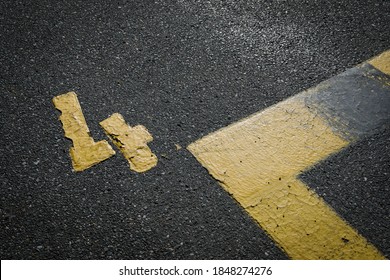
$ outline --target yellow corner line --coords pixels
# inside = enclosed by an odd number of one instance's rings
[[[207,168],[211,175],[218,180],[223,188],[230,193],[291,258],[296,259],[384,259],[381,253],[345,221],[313,191],[297,178],[300,173],[332,154],[346,147],[349,143],[334,133],[322,118],[309,111],[304,103],[304,99],[300,94],[237,123],[209,135],[191,144],[188,148],[203,166]]]
[[[106,140],[95,142],[91,136],[76,94],[73,92],[68,92],[68,93],[57,96],[53,98],[53,102],[56,108],[62,112],[60,117],[66,137],[72,140],[73,146],[70,150],[70,154],[72,161],[73,169],[76,171],[82,171],[107,159],[116,153],[115,152]]]

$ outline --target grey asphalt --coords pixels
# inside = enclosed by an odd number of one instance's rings
[[[337,133],[352,142],[356,139],[368,134],[375,134],[375,131],[382,131],[389,127],[390,119],[390,76],[378,70],[368,63],[363,63],[323,82],[319,84],[315,87],[317,93],[305,99],[306,105],[313,110],[320,114]]]
[[[222,188],[211,177],[185,148],[189,144],[205,135],[317,84],[389,48],[390,3],[386,1],[199,1],[73,1],[0,1],[0,154],[0,259],[283,259],[288,258]],[[340,214],[389,258],[390,254],[390,213],[388,205],[390,200],[389,128],[365,138],[302,175],[303,179]],[[51,101],[52,97],[70,91],[76,91],[94,140],[107,139],[98,123],[117,111],[132,125],[143,124],[155,138],[150,146],[159,159],[158,167],[141,174],[130,171],[126,161],[120,154],[81,173],[72,172],[68,153],[71,142],[65,138],[57,111]],[[175,143],[183,147],[177,151]]]

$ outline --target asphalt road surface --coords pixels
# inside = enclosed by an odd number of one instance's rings
[[[289,258],[218,184],[185,148],[197,139],[298,93],[386,50],[390,45],[390,1],[374,1],[197,1],[193,0],[157,1],[17,1],[2,0],[0,4],[0,153],[0,258],[5,259],[284,259]],[[363,139],[302,175],[302,179],[330,204],[338,213],[371,242],[389,259],[390,255],[390,128]],[[52,97],[75,90],[94,140],[107,139],[98,123],[117,111],[121,113],[130,125],[143,124],[155,138],[149,145],[159,159],[158,166],[145,173],[137,173],[129,170],[128,164],[118,151],[116,156],[82,172],[73,172],[69,155],[70,141],[65,138]]]

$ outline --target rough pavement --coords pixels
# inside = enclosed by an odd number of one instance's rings
[[[390,3],[386,1],[355,2],[351,1],[197,1],[5,1],[0,2],[0,115],[1,135],[0,182],[1,238],[0,253],[1,259],[84,259],[88,258],[143,259],[282,259],[287,257],[208,174],[184,147],[198,138],[278,102],[341,72],[389,48]],[[389,158],[386,131],[370,137],[308,172],[304,179],[352,224],[389,257],[390,241],[386,227],[389,223],[389,212],[384,203],[389,201]],[[149,145],[159,159],[158,167],[141,174],[130,171],[125,159],[119,155],[81,173],[72,172],[68,151],[71,144],[64,136],[59,116],[51,101],[53,97],[72,90],[77,92],[86,120],[95,140],[107,139],[98,123],[118,111],[130,125],[143,124],[155,138]],[[175,143],[184,148],[177,150]]]

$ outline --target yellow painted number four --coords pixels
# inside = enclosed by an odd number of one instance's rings
[[[76,171],[82,171],[107,159],[116,154],[115,152],[106,140],[95,142],[92,138],[76,94],[75,92],[68,92],[68,93],[54,97],[53,102],[56,108],[62,112],[60,117],[66,137],[73,141],[73,145],[70,149],[70,155],[72,162],[73,169]],[[156,166],[158,159],[146,144],[154,139],[146,128],[141,125],[130,127],[119,113],[116,113],[99,123],[105,131],[105,132],[122,153],[128,161],[130,165],[130,169],[139,172],[144,172]]]

